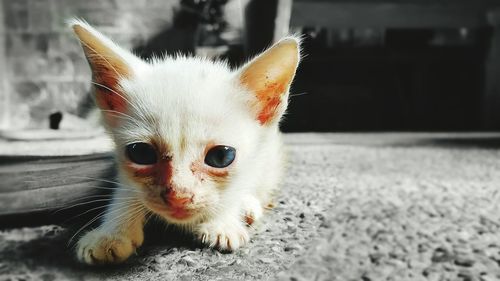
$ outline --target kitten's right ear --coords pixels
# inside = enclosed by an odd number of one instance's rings
[[[134,55],[118,46],[87,23],[83,21],[74,19],[68,22],[79,39],[92,71],[92,78],[95,89],[95,97],[97,105],[103,110],[105,121],[112,126],[116,125],[117,118],[113,111],[121,113],[126,112],[128,105],[127,98],[121,89],[119,83],[120,79],[125,78],[131,78],[134,74],[134,69],[145,63]]]
[[[289,90],[300,60],[300,39],[292,36],[281,40],[245,65],[239,72],[239,81],[242,85],[253,93],[255,100],[252,105],[256,113],[257,119],[261,125],[272,124],[277,124],[287,107]]]

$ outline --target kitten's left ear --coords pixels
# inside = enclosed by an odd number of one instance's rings
[[[251,61],[240,70],[239,79],[241,84],[252,92],[256,98],[255,102],[252,106],[257,114],[256,119],[263,125],[276,123],[285,111],[288,103],[288,94],[290,85],[294,77],[300,58],[300,41],[294,37],[288,37],[283,39],[261,54]]]
[[[115,126],[118,121],[114,112],[123,113],[127,111],[128,101],[126,96],[120,88],[120,80],[133,77],[136,71],[144,65],[143,61],[128,51],[121,48],[84,21],[74,19],[68,22],[81,42],[84,52],[92,71],[92,78],[95,88],[95,99],[98,106],[103,110],[103,114],[108,125]]]

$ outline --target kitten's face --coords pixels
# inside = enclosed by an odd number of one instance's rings
[[[151,210],[173,223],[186,224],[216,214],[230,197],[238,193],[238,189],[246,188],[243,179],[249,179],[255,175],[255,169],[262,169],[266,165],[255,165],[254,156],[262,146],[266,132],[278,130],[278,122],[286,108],[289,88],[299,61],[298,41],[293,38],[283,40],[237,71],[231,71],[226,65],[195,58],[169,58],[147,63],[115,45],[108,39],[83,22],[76,21],[71,24],[81,42],[92,70],[96,102],[102,111],[105,125],[114,138],[121,177],[126,184],[125,188],[138,188],[141,201]]]
[[[132,80],[125,80],[122,84],[122,91],[134,106],[128,106],[125,112],[129,117],[122,118],[119,126],[110,128],[115,136],[120,167],[129,184],[141,190],[145,205],[171,222],[188,223],[215,212],[230,182],[237,176],[244,176],[246,170],[242,169],[252,158],[252,152],[256,147],[261,127],[248,107],[250,101],[238,81],[238,76],[223,65],[215,65],[209,62],[193,59],[177,59],[150,65]]]

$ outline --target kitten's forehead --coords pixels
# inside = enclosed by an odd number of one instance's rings
[[[150,67],[132,79],[124,81],[122,86],[127,94],[140,108],[133,108],[135,114],[149,114],[156,122],[145,126],[155,126],[154,131],[158,133],[168,141],[173,142],[177,139],[187,138],[192,139],[207,140],[215,138],[231,138],[231,135],[236,134],[241,122],[249,122],[253,119],[247,107],[248,102],[244,99],[248,96],[242,93],[234,74],[227,65],[196,58],[181,58],[179,59],[167,59],[163,61],[152,63]]]

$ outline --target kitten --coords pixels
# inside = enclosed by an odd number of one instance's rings
[[[289,88],[300,60],[299,39],[292,37],[285,38],[238,70],[232,70],[224,63],[199,58],[177,57],[159,58],[146,62],[118,46],[84,21],[72,20],[70,24],[79,39],[92,70],[96,104],[101,111],[104,125],[114,140],[120,185],[114,193],[112,202],[104,214],[101,226],[85,234],[77,243],[76,253],[79,260],[88,264],[116,263],[124,261],[143,243],[143,228],[147,215],[153,214],[192,233],[204,244],[223,251],[235,250],[249,241],[247,226],[261,217],[279,183],[283,173],[283,146],[279,129],[279,120],[287,108]]]

